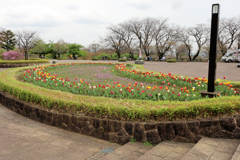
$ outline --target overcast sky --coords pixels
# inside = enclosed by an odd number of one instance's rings
[[[106,27],[112,24],[117,24],[133,18],[160,17],[169,18],[169,22],[185,26],[193,26],[199,23],[204,23],[211,19],[211,5],[218,2],[221,6],[220,13],[220,17],[224,17],[228,18],[240,16],[240,0],[161,0],[82,0],[5,0],[1,1],[0,10],[0,27],[7,29],[11,29],[13,31],[25,29],[37,31],[40,33],[40,37],[45,41],[52,40],[56,42],[59,38],[71,43],[78,43],[86,46],[94,41],[97,42],[100,36],[104,36],[106,32]]]

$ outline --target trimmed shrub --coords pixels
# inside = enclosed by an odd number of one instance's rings
[[[119,62],[127,62],[127,59],[118,59]]]
[[[176,59],[167,59],[167,62],[170,63],[176,63]]]
[[[41,59],[43,60],[21,60],[13,61],[9,60],[11,61],[4,60],[0,60],[0,64],[30,64],[45,63],[49,63],[49,60],[45,59]]]
[[[24,58],[23,53],[22,53],[15,51],[8,51],[4,53],[3,52],[2,56],[4,60],[22,60]]]
[[[92,60],[99,60],[99,58],[97,57],[92,57]]]

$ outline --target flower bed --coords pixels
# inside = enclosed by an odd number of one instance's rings
[[[0,73],[1,80],[0,81],[0,89],[11,94],[20,99],[25,101],[30,102],[53,109],[60,112],[75,114],[82,114],[95,117],[106,118],[121,120],[151,120],[153,121],[181,119],[195,119],[201,117],[213,117],[232,114],[238,112],[240,108],[239,96],[229,96],[218,98],[208,99],[204,99],[196,101],[184,102],[155,101],[132,99],[121,99],[81,95],[68,93],[68,92],[56,90],[50,90],[46,88],[39,87],[35,85],[18,81],[15,79],[15,75],[22,69],[17,68],[15,69],[7,70]],[[51,77],[49,81],[55,85],[55,80],[60,85],[64,85],[55,77]],[[42,78],[39,82],[47,84]],[[27,67],[29,74],[32,67]],[[91,88],[89,93],[94,92],[91,85]],[[149,78],[151,74],[147,74],[146,77]],[[132,74],[136,75],[141,72],[133,73]],[[137,84],[138,88],[142,84]],[[113,96],[110,92],[109,97]],[[93,63],[89,65],[98,65]],[[117,82],[114,87],[117,88]],[[169,75],[165,77],[171,78]],[[82,83],[79,81],[82,85],[87,83]],[[41,75],[44,74],[41,70]],[[135,92],[138,92],[137,87]],[[170,83],[172,88],[173,84]],[[131,92],[127,93],[128,96]],[[48,66],[54,66],[53,64]],[[142,93],[142,90],[138,91]],[[181,81],[184,82],[183,78]],[[71,84],[66,84],[70,86]],[[104,88],[96,87],[102,89]],[[146,87],[145,90],[147,92]]]
[[[133,99],[148,100],[157,101],[161,100],[178,101],[188,101],[202,99],[200,91],[207,89],[207,79],[203,78],[198,78],[196,77],[193,79],[186,77],[178,77],[170,74],[155,74],[148,72],[137,71],[133,70],[127,69],[125,64],[120,64],[116,65],[113,73],[119,76],[137,80],[142,82],[155,83],[155,86],[146,86],[142,83],[135,82],[134,84],[128,83],[123,84],[121,81],[114,81],[113,84],[91,83],[91,80],[87,81],[83,78],[79,79],[76,77],[72,83],[68,77],[64,78],[59,76],[56,74],[52,75],[45,71],[55,69],[56,71],[60,70],[64,67],[79,65],[91,65],[98,66],[100,63],[95,63],[81,64],[75,63],[73,64],[61,64],[48,66],[44,67],[34,68],[26,71],[23,75],[24,80],[30,83],[50,89],[63,91],[70,92],[76,94],[88,95],[93,96],[99,96],[115,98],[122,98]],[[219,97],[224,96],[239,95],[237,89],[232,87],[234,86],[228,82],[224,84],[225,83],[220,82],[216,87],[216,91],[221,91],[222,93],[218,95]],[[111,62],[103,65],[107,66],[115,66]]]

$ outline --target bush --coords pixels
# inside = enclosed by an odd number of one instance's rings
[[[9,60],[11,61],[6,60],[0,61],[0,64],[30,64],[45,63],[49,63],[49,60],[45,59],[40,59],[42,60],[19,60],[15,61]]]
[[[170,63],[176,63],[176,59],[167,59],[167,62]]]
[[[96,57],[92,57],[92,60],[100,60]]]
[[[119,62],[126,62],[128,60],[126,59],[118,59]]]
[[[8,52],[4,52],[2,55],[3,59],[6,60],[22,60],[24,58],[23,53],[22,53],[15,51],[6,51]]]
[[[95,58],[102,59],[102,57],[107,57],[107,59],[111,59],[111,56],[105,53],[103,53],[99,55]]]

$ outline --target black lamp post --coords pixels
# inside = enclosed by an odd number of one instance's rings
[[[209,63],[208,81],[208,92],[214,92],[215,90],[215,86],[214,81],[215,81],[216,63],[216,55],[217,47],[218,35],[219,17],[219,11],[220,5],[218,4],[213,4],[212,7],[212,16],[211,29],[210,46]]]
[[[218,35],[219,19],[219,15],[220,5],[218,4],[213,4],[212,7],[212,13],[211,28],[210,45],[209,63],[208,80],[208,87],[207,91],[201,91],[201,93],[203,97],[207,96],[210,98],[211,98],[222,92],[218,91],[215,91],[215,83],[216,65],[216,59],[217,47]]]

